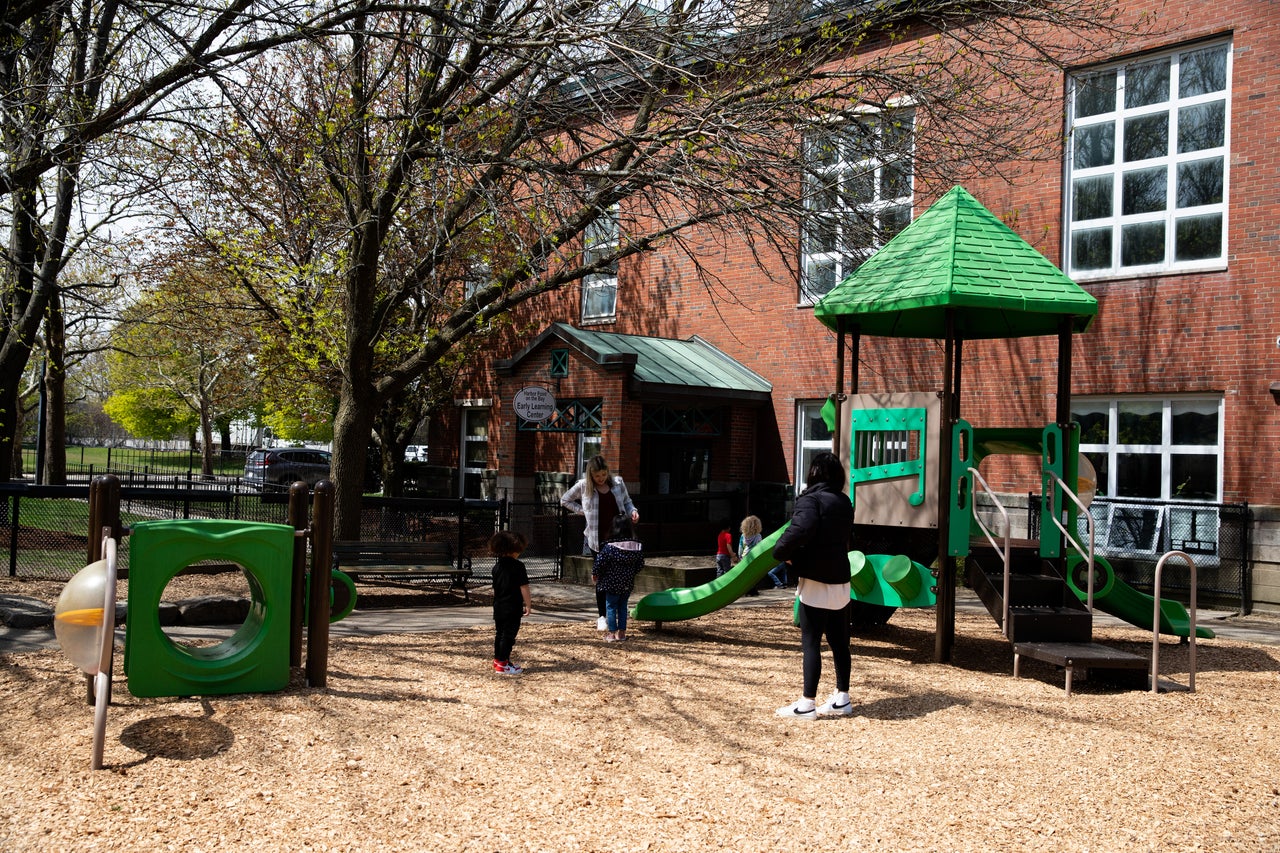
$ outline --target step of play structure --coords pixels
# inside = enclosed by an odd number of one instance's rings
[[[1009,625],[1005,636],[1012,642],[1089,642],[1092,638],[1092,617],[1070,590],[1065,579],[1047,574],[1011,573],[1009,593]],[[1003,573],[989,573],[976,560],[967,561],[968,582],[998,624],[1002,626],[1005,612]]]

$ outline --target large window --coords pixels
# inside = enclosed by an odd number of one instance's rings
[[[832,450],[832,432],[827,426],[821,414],[825,401],[801,402],[797,410],[795,491],[798,495],[807,485],[806,478],[813,459],[819,452]]]
[[[1194,46],[1076,75],[1070,80],[1068,101],[1069,123],[1066,263],[1069,274],[1080,278],[1218,268],[1225,265],[1231,65],[1230,42]]]
[[[582,322],[603,322],[615,320],[616,314],[618,275],[618,265],[616,261],[605,264],[601,270],[584,276],[582,283],[583,289]],[[620,228],[617,208],[615,206],[588,225],[584,234],[584,264],[591,265],[616,252],[620,244]]]
[[[807,133],[805,143],[807,216],[802,241],[801,303],[811,303],[821,297],[910,222],[912,209],[913,171],[911,156],[913,140],[913,112],[902,109],[868,114],[847,125],[825,127]]]
[[[1098,493],[1106,497],[1221,501],[1223,427],[1222,398],[1134,398],[1073,400],[1073,419],[1081,424],[1081,452],[1090,459],[1098,475]]]

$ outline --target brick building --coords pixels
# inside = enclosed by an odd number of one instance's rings
[[[1249,504],[1252,605],[1280,610],[1280,303],[1280,135],[1276,133],[1280,84],[1280,10],[1271,3],[1170,1],[1152,32],[1124,44],[1115,55],[1063,73],[1058,101],[1024,104],[1030,120],[1063,128],[1054,158],[1017,163],[1018,179],[965,178],[967,190],[1099,301],[1096,321],[1075,343],[1072,415],[1082,426],[1082,448],[1099,473],[1099,493],[1116,500]],[[824,234],[797,232],[791,253],[778,255],[766,274],[753,257],[760,245],[708,243],[702,263],[720,285],[712,290],[681,257],[658,250],[535,305],[523,319],[542,332],[510,344],[470,376],[456,409],[433,422],[432,461],[461,467],[464,491],[485,480],[519,500],[531,499],[550,474],[572,476],[591,453],[603,452],[639,497],[740,491],[750,511],[774,513],[777,490],[801,485],[806,459],[831,441],[817,413],[835,386],[835,338],[813,318],[812,303],[857,264],[858,252]],[[1049,422],[1054,418],[1057,344],[1053,337],[971,342],[963,407],[996,425]],[[820,150],[832,172],[870,170],[868,206],[889,233],[926,209],[949,185],[925,190],[906,164],[826,140]],[[943,354],[936,340],[866,339],[859,351],[862,390],[917,391],[938,388]],[[550,428],[534,429],[512,410],[518,390],[545,388],[556,404]],[[587,240],[616,240],[616,223],[604,222]],[[995,485],[1016,494],[1024,485],[1012,475]],[[1157,507],[1156,526],[1172,523]]]

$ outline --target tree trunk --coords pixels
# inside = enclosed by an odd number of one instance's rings
[[[44,401],[42,415],[44,419],[44,454],[43,484],[66,485],[66,410],[65,319],[58,290],[52,292],[45,327],[46,353],[47,360],[43,377],[44,387]]]
[[[213,479],[213,426],[208,398],[202,396],[200,402],[201,466],[201,474],[204,479]]]
[[[366,391],[358,397],[354,387],[345,381],[334,423],[333,455],[331,461],[331,473],[335,486],[335,539],[360,540],[362,498],[367,454],[373,419],[372,412],[376,411],[372,391]]]

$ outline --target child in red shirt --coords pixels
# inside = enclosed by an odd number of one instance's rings
[[[734,551],[731,530],[731,523],[728,519],[721,521],[720,530],[717,539],[716,566],[716,576],[718,577],[726,573],[737,560],[737,556]]]

